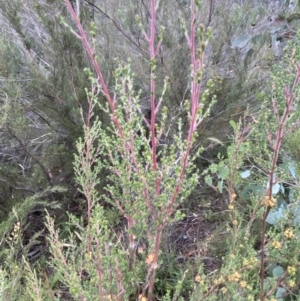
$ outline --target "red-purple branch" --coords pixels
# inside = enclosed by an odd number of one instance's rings
[[[191,98],[191,104],[190,121],[188,134],[187,141],[187,145],[184,155],[183,153],[182,166],[181,171],[178,179],[176,187],[170,201],[167,215],[169,216],[173,213],[174,209],[173,203],[174,204],[179,193],[181,189],[181,184],[187,168],[189,156],[193,141],[193,135],[202,121],[204,119],[200,118],[198,121],[197,118],[198,112],[201,106],[199,102],[201,90],[201,82],[199,72],[202,72],[203,66],[204,55],[203,51],[198,52],[196,48],[195,40],[196,34],[196,25],[195,2],[191,0],[191,14],[190,35],[187,39],[191,54],[192,68]]]
[[[281,147],[282,139],[284,135],[287,131],[286,126],[289,116],[291,112],[294,99],[294,93],[296,85],[300,82],[300,64],[297,64],[297,69],[295,79],[293,85],[291,89],[285,88],[285,94],[286,106],[281,119],[278,113],[275,100],[272,101],[274,113],[275,113],[277,121],[280,120],[278,130],[276,131],[276,135],[275,144],[271,145],[273,149],[273,155],[272,164],[271,168],[269,172],[269,186],[267,191],[267,195],[270,201],[273,195],[272,192],[273,185],[275,184],[275,171],[277,164],[279,153]],[[271,207],[267,207],[264,212],[262,220],[261,259],[261,263],[260,276],[261,286],[260,299],[261,301],[265,300],[264,286],[265,270],[265,248],[266,240],[265,236],[266,228],[266,220],[269,213]]]
[[[118,130],[118,133],[123,140],[124,136],[122,128],[116,115],[115,104],[115,98],[116,97],[112,98],[108,90],[106,83],[104,79],[99,65],[96,59],[96,56],[88,41],[88,40],[81,23],[69,0],[65,0],[67,7],[71,14],[75,22],[80,34],[79,37],[84,45],[87,52],[91,60],[94,67],[103,91],[103,93],[107,100],[109,104],[110,108],[112,112],[112,120],[115,124]]]

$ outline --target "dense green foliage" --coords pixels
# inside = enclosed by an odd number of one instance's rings
[[[206,1],[56,0],[2,0],[0,7],[0,209],[0,301],[22,300],[149,300],[225,300],[300,300],[300,242],[299,167],[300,111],[298,107],[300,92],[300,1]]]

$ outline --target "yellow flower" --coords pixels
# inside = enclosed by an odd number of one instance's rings
[[[235,192],[234,194],[233,192],[230,196],[230,200],[233,201],[235,200],[236,196]]]
[[[241,276],[238,272],[234,272],[234,273],[228,276],[228,279],[229,281],[238,282],[241,277]]]
[[[198,274],[195,278],[195,281],[199,283],[201,282],[201,278]]]
[[[296,268],[292,266],[288,266],[287,270],[290,275],[295,275],[296,271]]]
[[[295,282],[294,280],[289,280],[287,283],[289,287],[294,287],[296,283]]]
[[[243,281],[240,282],[240,286],[243,288],[245,288],[247,286],[247,282],[243,280]]]
[[[264,205],[264,206],[269,207],[274,207],[276,204],[276,199],[272,197],[270,199],[269,196],[265,196],[263,201]]]
[[[234,223],[232,224],[236,226],[238,223],[237,219],[236,221],[235,219],[232,223]]]
[[[149,265],[153,262],[154,258],[154,254],[149,254],[146,259],[146,263]]]
[[[229,210],[233,210],[234,208],[234,207],[231,203],[228,207]]]
[[[282,244],[281,242],[277,241],[273,241],[272,240],[271,245],[274,249],[278,249],[281,248]]]
[[[244,259],[243,262],[243,266],[246,267],[250,264],[249,263],[248,259]]]
[[[253,258],[250,258],[251,265],[257,266],[256,265],[258,264],[258,259],[255,257],[251,257]]]
[[[291,239],[295,237],[294,232],[293,234],[293,229],[289,228],[284,231],[284,235],[287,239]]]
[[[215,285],[221,284],[224,280],[222,276],[221,277],[217,279],[213,279],[215,280],[213,281]]]

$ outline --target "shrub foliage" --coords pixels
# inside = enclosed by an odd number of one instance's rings
[[[0,99],[2,109],[0,115],[1,138],[0,153],[0,231],[1,235],[0,300],[165,300],[300,300],[299,235],[299,113],[298,107],[300,72],[299,4],[291,1],[209,1],[117,1],[86,1],[4,0],[0,10]]]

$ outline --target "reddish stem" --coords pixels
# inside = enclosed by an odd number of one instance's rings
[[[267,196],[270,200],[272,197],[272,189],[275,182],[275,171],[277,164],[278,159],[282,141],[282,139],[287,130],[285,129],[289,116],[290,112],[292,111],[292,107],[294,99],[294,95],[293,93],[297,84],[299,83],[300,79],[300,64],[298,64],[295,79],[293,85],[291,89],[286,88],[285,91],[286,106],[280,121],[278,131],[277,129],[274,148],[272,164],[271,169],[269,172],[269,186],[267,192]],[[261,256],[260,279],[260,300],[264,301],[266,297],[264,291],[265,267],[266,260],[265,256],[266,234],[266,220],[269,213],[271,207],[267,207],[264,212],[262,220],[261,243]],[[276,109],[274,109],[274,113],[276,114],[276,118],[279,119]],[[274,99],[273,101],[273,108],[276,108]]]

